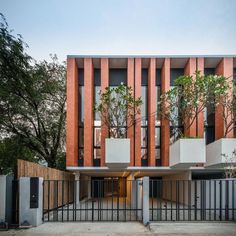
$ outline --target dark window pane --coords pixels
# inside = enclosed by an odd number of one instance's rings
[[[101,73],[100,69],[94,69],[94,85],[97,86],[101,86]]]
[[[84,145],[84,128],[83,127],[79,127],[78,132],[78,140],[79,144],[78,142],[79,146],[79,147],[83,147]]]
[[[161,86],[161,69],[156,69],[156,86]]]
[[[215,69],[213,68],[205,68],[204,70],[204,74],[208,76],[209,75],[214,75],[215,73]]]
[[[170,72],[170,85],[172,85],[173,87],[175,79],[179,77],[180,76],[184,75],[184,69],[180,68],[182,69],[178,68],[178,70],[176,67],[175,69],[171,69]]]
[[[148,69],[142,69],[142,75],[141,82],[141,86],[148,86]]]
[[[84,159],[84,149],[79,149],[78,152],[78,158],[80,159]]]
[[[127,85],[127,69],[110,69],[109,72],[109,86],[119,86],[122,82],[125,85]]]
[[[80,86],[84,86],[84,69],[80,68],[78,70],[78,85]]]
[[[147,142],[147,137],[148,139],[147,134],[147,127],[142,127],[141,130],[141,147],[147,147],[148,143]]]
[[[160,113],[160,106],[159,102],[160,102],[161,91],[161,87],[160,86],[156,86],[157,96],[156,104],[157,104],[156,120],[157,125],[160,125],[161,114]]]
[[[146,121],[148,117],[147,116],[147,88],[146,86],[142,86],[141,91],[141,97],[142,101],[141,110],[142,124],[146,124]]]
[[[83,124],[84,120],[84,88],[83,86],[79,86],[78,101],[78,111],[79,125]]]
[[[160,149],[158,147],[155,151],[155,155],[156,159],[160,159]]]
[[[148,153],[146,147],[144,150],[142,147],[141,152],[141,159],[148,159]]]

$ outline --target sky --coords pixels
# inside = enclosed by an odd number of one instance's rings
[[[236,0],[0,0],[0,12],[4,14],[11,29],[13,29],[15,34],[21,34],[28,45],[28,53],[38,60],[48,59],[50,54],[57,54],[60,60],[65,60],[67,55],[187,55],[236,55]]]

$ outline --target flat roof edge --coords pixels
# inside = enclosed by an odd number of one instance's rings
[[[236,57],[236,54],[232,54],[223,55],[225,54],[219,55],[210,55],[212,54],[206,55],[200,55],[202,54],[196,55],[191,55],[193,54],[187,55],[92,55],[86,54],[88,55],[67,55],[67,58],[184,58],[195,57],[199,58],[200,57],[209,58],[213,58],[230,57]]]

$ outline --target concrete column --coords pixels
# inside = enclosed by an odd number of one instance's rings
[[[85,96],[84,103],[84,166],[86,167],[93,166],[93,136],[94,108],[94,101],[93,96],[94,92],[94,82],[92,58],[85,58],[84,61],[84,92]]]
[[[151,166],[155,166],[156,164],[155,151],[155,112],[157,111],[156,96],[156,88],[155,84],[156,78],[156,60],[155,58],[151,58],[148,70],[148,165]]]
[[[196,58],[189,58],[189,59],[185,66],[184,70],[184,74],[190,76],[194,76],[194,74],[196,71]],[[192,137],[196,136],[196,119],[191,126],[192,127],[184,127],[184,134],[187,136],[192,136]],[[189,119],[188,121],[189,125],[191,121],[193,121]]]
[[[135,173],[130,173],[130,174],[127,178],[127,184],[126,182],[127,186],[126,185],[127,193],[127,203],[128,201],[132,209],[135,209],[136,205],[137,195],[137,188],[135,179],[134,174]]]
[[[132,58],[128,58],[127,75],[127,86],[132,88],[134,95],[134,59]],[[131,139],[130,140],[130,166],[134,166],[134,133],[134,126],[129,126],[127,130],[127,138]],[[129,119],[127,122],[128,126],[129,125],[131,121]]]
[[[149,177],[143,177],[143,224],[145,225],[149,223]]]
[[[26,220],[30,225],[34,226],[38,226],[42,224],[42,220],[43,214],[42,216],[43,208],[43,185],[42,187],[43,182],[43,178],[38,178],[39,180],[39,185],[38,194],[39,192],[38,200],[39,200],[38,204],[38,208],[30,208],[30,178],[28,177],[21,177],[19,180],[19,224],[22,225]]]
[[[170,133],[170,129],[169,120],[165,118],[162,118],[161,121],[161,162],[162,166],[169,166],[169,151]],[[170,58],[165,58],[164,61],[161,71],[161,94],[165,93],[166,92],[170,89]]]
[[[222,75],[228,78],[229,83],[233,83],[233,77],[232,79],[233,71],[233,58],[223,58],[216,68],[216,75]],[[222,105],[218,105],[216,108],[215,113],[215,138],[216,140],[224,137],[225,129],[225,127],[223,117],[222,115],[224,107]],[[233,129],[228,133],[227,137],[229,138],[233,138]],[[231,89],[227,92],[230,94],[232,93],[232,89]]]
[[[137,114],[136,116],[135,131],[135,166],[141,166],[141,114]],[[141,58],[135,58],[135,80],[134,84],[135,90],[135,97],[136,99],[140,97],[141,97],[141,86],[142,68],[142,63]]]
[[[1,189],[0,194],[0,222],[5,222],[6,220],[6,175],[0,175],[0,191]]]
[[[68,58],[67,61],[67,116],[66,137],[66,166],[77,166],[78,164],[78,69],[77,65],[76,60],[75,58]]]
[[[109,85],[109,62],[108,58],[101,58],[101,91],[104,92],[107,86],[108,87]],[[101,166],[105,166],[105,140],[108,136],[108,129],[106,125],[105,125],[103,121],[100,122],[102,122],[101,125]]]
[[[91,176],[88,176],[87,181],[87,192],[88,190],[87,195],[89,200],[91,197],[91,183],[92,185],[91,180]]]
[[[75,177],[75,184],[76,182],[75,186],[76,196],[75,196],[77,208],[80,204],[80,174],[76,174]]]

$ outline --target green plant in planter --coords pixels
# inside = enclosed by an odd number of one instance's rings
[[[201,74],[200,71],[196,71],[193,76],[188,76],[184,75],[177,78],[174,83],[174,87],[169,90],[162,95],[160,101],[160,108],[161,116],[169,120],[172,127],[176,127],[176,133],[175,138],[177,139],[184,136],[184,134],[180,128],[177,128],[182,126],[186,130],[187,130],[194,125],[196,125],[196,136],[190,138],[198,138],[198,117],[200,113],[204,111],[207,106],[214,106],[219,102],[220,94],[226,94],[228,89],[227,85],[223,76],[216,76],[210,75],[206,76]]]
[[[225,154],[221,154],[223,155],[221,156],[225,158],[225,163],[223,164],[222,165],[224,171],[225,177],[226,178],[235,178],[236,176],[236,149],[234,149],[231,155],[231,156]]]
[[[215,97],[214,102],[214,108],[220,107],[222,113],[221,113],[223,118],[225,130],[224,128],[224,137],[227,137],[227,134],[231,132],[236,126],[236,89],[233,84],[232,77],[228,77],[220,76],[217,80],[214,91],[215,91],[214,96]]]
[[[127,87],[123,84],[121,84],[117,87],[106,87],[105,91],[103,92],[100,91],[100,103],[96,104],[94,110],[98,113],[101,118],[103,125],[107,126],[110,133],[110,137],[115,138],[125,138],[126,134],[126,127],[128,128],[132,126],[137,120],[135,115],[140,114],[141,110],[142,101],[140,97],[136,99],[133,95],[132,87]]]
[[[203,75],[201,75],[200,71],[196,71],[194,76],[188,76],[184,75],[179,77],[175,80],[174,87],[162,95],[160,105],[161,115],[168,119],[173,127],[179,126],[183,126],[185,129],[189,129],[194,123],[198,119],[198,115],[202,112],[206,106],[207,102],[207,96],[208,88],[207,83],[208,79]],[[183,136],[183,133],[179,128],[177,137]],[[196,135],[198,137],[198,130]]]

